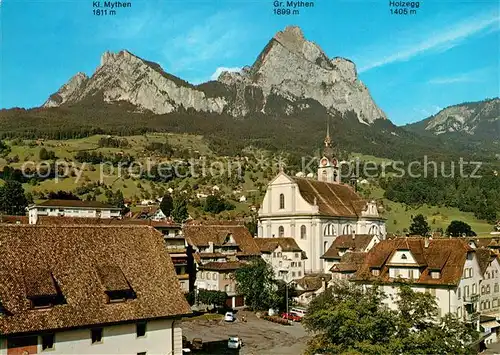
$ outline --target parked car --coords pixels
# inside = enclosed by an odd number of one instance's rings
[[[228,349],[240,349],[243,345],[241,338],[240,338],[236,336],[230,336],[228,342]]]
[[[301,317],[297,314],[293,312],[286,313],[286,312],[282,314],[282,318],[288,320],[290,320],[296,322],[300,322],[302,317]]]
[[[228,322],[233,322],[235,321],[235,317],[233,313],[234,312],[226,312],[224,318],[225,321]]]

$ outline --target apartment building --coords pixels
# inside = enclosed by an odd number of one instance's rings
[[[468,245],[464,240],[457,238],[450,239],[440,238],[435,239],[412,237],[385,240],[378,243],[368,252],[360,268],[350,280],[358,284],[368,287],[375,283],[379,283],[388,297],[386,301],[390,307],[396,307],[394,301],[397,297],[398,287],[401,283],[410,284],[413,290],[432,294],[436,299],[440,316],[449,313],[455,313],[460,319],[472,323],[479,329],[480,294],[483,278],[478,256],[475,250]]]
[[[36,224],[39,216],[70,217],[103,218],[101,219],[117,218],[121,216],[121,209],[101,202],[95,201],[65,200],[47,200],[37,204],[33,204],[28,207],[29,224]]]
[[[259,247],[263,259],[272,266],[276,278],[287,282],[291,280],[302,278],[305,274],[305,265],[304,260],[307,259],[304,253],[293,238],[255,238],[255,241]]]
[[[262,256],[260,250],[254,239],[246,227],[237,222],[217,221],[192,221],[184,225],[183,234],[189,247],[192,248],[194,262],[198,271],[202,271],[196,273],[195,288],[200,289],[209,289],[221,291],[226,291],[226,285],[230,282],[222,283],[219,281],[233,277],[236,269],[243,263],[253,258]],[[228,292],[228,304],[239,306],[243,299],[236,292],[234,287],[234,291]],[[212,273],[218,273],[215,281]]]
[[[0,253],[2,260],[0,267],[0,355],[47,353],[54,354],[182,354],[182,333],[180,320],[182,316],[190,313],[190,308],[180,288],[171,259],[165,249],[162,235],[151,228],[138,226],[126,226],[2,225],[0,229]]]
[[[238,294],[236,290],[235,271],[244,265],[244,263],[237,261],[227,261],[223,262],[210,262],[200,265],[197,275],[197,283],[200,289],[224,291],[228,296],[226,303],[227,306],[232,308],[244,306],[244,300],[243,296]]]

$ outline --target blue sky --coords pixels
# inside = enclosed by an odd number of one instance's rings
[[[343,56],[356,62],[360,78],[368,87],[374,99],[393,122],[399,125],[420,120],[449,105],[499,96],[500,86],[500,29],[498,0],[470,1],[436,0],[421,2],[416,15],[390,15],[388,1],[360,0],[316,0],[314,8],[301,9],[299,16],[274,16],[272,0],[131,0],[132,8],[118,9],[115,16],[93,16],[92,0],[0,0],[0,18],[1,32],[0,108],[39,106],[73,75],[80,71],[91,75],[99,63],[101,54],[106,50],[115,51],[126,49],[143,58],[160,63],[166,71],[194,83],[209,80],[219,68],[237,68],[252,64],[274,33],[289,25],[299,25],[307,38],[319,44],[329,57]]]

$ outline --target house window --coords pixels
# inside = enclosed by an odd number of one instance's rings
[[[301,271],[298,271],[297,275],[298,273],[298,277],[301,277]]]
[[[146,334],[146,322],[141,322],[136,324],[136,333],[137,337],[144,337]]]
[[[103,332],[103,328],[93,328],[95,329],[91,329],[91,340],[92,344],[102,343]]]
[[[294,256],[295,258],[299,258],[299,253],[295,253]]]
[[[273,257],[276,257],[276,252],[273,252]]]
[[[49,350],[53,350],[54,348],[55,338],[55,334],[53,333],[49,333],[51,334],[46,334],[41,336],[42,340],[42,351]]]
[[[460,299],[461,299],[461,289],[459,286],[457,289],[457,298]]]
[[[213,273],[213,280],[217,280],[217,273]]]
[[[410,280],[411,279],[415,278],[414,277],[414,270],[412,269],[411,268],[408,272]]]
[[[294,272],[292,272],[292,277],[295,277],[296,275],[296,273]]]
[[[207,272],[207,280],[211,280],[211,273]]]
[[[467,285],[468,286],[464,286],[464,297],[468,297],[469,295],[469,286]]]
[[[497,283],[495,283],[494,288],[494,292],[497,293],[499,292],[499,284]]]
[[[472,294],[476,294],[477,292],[477,286],[478,285],[474,284],[472,286]]]
[[[282,257],[282,253],[280,252],[278,252],[277,255],[278,258]]]
[[[282,261],[279,261],[279,267],[283,266],[282,265]]]
[[[407,258],[406,254],[402,254],[401,259],[403,260],[407,260]]]
[[[462,311],[461,307],[458,307],[457,310],[457,315],[459,319],[462,318]]]
[[[486,293],[489,294],[491,290],[490,289],[490,285],[487,285],[486,288]]]
[[[432,271],[431,274],[431,278],[434,279],[439,279],[440,277],[440,272],[438,271]]]
[[[280,194],[279,198],[280,208],[280,209],[284,209],[285,207],[285,198],[284,194]]]
[[[298,265],[300,268],[302,265],[302,264],[299,260]]]
[[[380,274],[380,270],[378,269],[372,269],[371,272],[372,270],[372,275],[375,276],[379,276]]]

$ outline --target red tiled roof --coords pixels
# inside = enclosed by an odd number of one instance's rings
[[[492,261],[493,261],[496,256],[495,255],[490,249],[486,248],[477,248],[476,250],[475,248],[476,255],[481,272],[482,275],[486,272],[487,268]]]
[[[303,292],[315,291],[321,288],[322,287],[323,279],[327,283],[332,279],[332,275],[330,274],[308,274],[310,275],[306,275],[300,279],[295,280],[295,283],[301,288]]]
[[[365,251],[365,250],[375,236],[371,235],[363,234],[355,235],[351,234],[349,235],[341,235],[337,237],[329,248],[324,254],[321,258],[326,259],[340,259],[339,250],[344,250],[348,249],[352,251],[359,252]]]
[[[162,235],[151,227],[131,226],[52,226],[27,225],[2,225],[0,229],[0,298],[2,305],[7,311],[7,315],[0,318],[0,335],[61,329],[157,318],[176,317],[190,312],[190,308],[183,295],[171,259],[166,251]],[[103,281],[99,276],[98,269],[100,265],[111,265],[113,270],[120,270],[137,296],[134,300],[109,305],[107,301]],[[56,282],[66,302],[42,311],[32,310],[27,299],[28,294],[51,293],[54,286],[51,282]],[[124,280],[115,272],[105,280],[109,280],[109,287],[123,287]],[[41,282],[31,290],[26,290],[25,281],[33,285],[29,280],[34,275],[33,270],[42,270],[37,278]]]
[[[351,186],[343,184],[333,183],[315,180],[306,178],[292,177],[293,181],[298,185],[301,196],[310,204],[317,203],[321,215],[329,216],[358,217],[366,207],[367,202],[358,195]]]
[[[192,224],[184,225],[183,232],[186,239],[189,244],[197,247],[204,246],[209,246],[209,243],[213,243],[216,246],[222,246],[227,236],[231,234],[235,242],[235,243],[242,253],[249,255],[261,255],[260,250],[254,239],[247,228],[243,225],[219,224],[206,224],[202,225]]]
[[[389,267],[388,262],[397,250],[409,250],[414,257],[421,271],[419,278],[412,280],[413,283],[420,284],[449,285],[457,285],[462,276],[463,269],[468,252],[475,251],[469,247],[465,240],[459,238],[447,239],[435,239],[427,240],[428,246],[426,247],[426,238],[396,238],[382,241],[377,244],[368,252],[364,262],[352,280],[357,281],[372,282],[376,281],[386,283],[399,282],[399,279],[393,279],[389,277]],[[440,268],[440,278],[436,279],[431,278],[430,272]],[[373,268],[381,270],[379,276],[372,275],[371,271]]]
[[[1,215],[0,213],[0,225],[1,223],[10,224],[27,224],[29,223],[29,219],[28,216],[7,215]]]
[[[334,265],[330,269],[331,272],[356,272],[360,267],[363,263],[367,254],[366,252],[347,252],[341,257],[340,262]]]
[[[154,221],[150,219],[117,218],[98,218],[82,217],[50,216],[38,216],[37,220],[37,224],[44,225],[127,225],[150,226],[157,228],[167,227],[176,228],[181,228],[180,224],[170,221]]]

